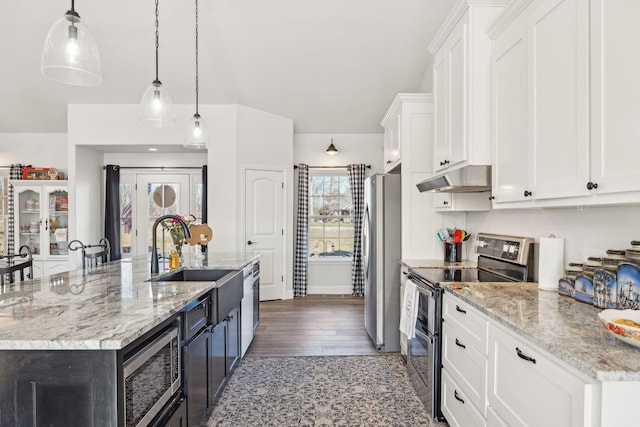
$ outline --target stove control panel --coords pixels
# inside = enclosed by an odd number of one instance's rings
[[[525,237],[519,237],[479,233],[475,241],[475,253],[494,258],[514,262],[523,265],[527,264],[534,239]]]

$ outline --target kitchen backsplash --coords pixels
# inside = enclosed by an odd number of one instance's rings
[[[611,207],[598,207],[539,209],[496,210],[485,212],[467,212],[467,230],[473,233],[479,231],[533,237],[537,241],[542,236],[554,235],[565,239],[565,264],[571,262],[579,262],[591,256],[604,255],[607,249],[628,249],[630,240],[640,240],[640,206],[613,206]],[[472,250],[470,245],[468,251]]]

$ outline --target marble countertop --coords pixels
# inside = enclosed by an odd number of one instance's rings
[[[63,349],[78,350],[119,350],[178,312],[191,302],[215,288],[216,282],[150,282],[150,265],[145,256],[111,262],[86,271],[76,270],[15,284],[14,289],[0,293],[0,349],[41,350]],[[184,269],[240,269],[258,257],[232,253],[213,253],[204,258],[186,257]]]
[[[446,291],[455,295],[486,314],[491,318],[532,342],[587,375],[601,381],[640,381],[640,349],[622,342],[613,337],[600,323],[597,316],[601,309],[577,301],[553,291],[539,290],[536,283],[509,283],[447,283],[441,284]]]
[[[442,259],[438,260],[408,260],[402,259],[401,263],[410,268],[458,268],[462,269],[477,268],[477,262],[470,260],[464,260],[460,262],[446,262]]]

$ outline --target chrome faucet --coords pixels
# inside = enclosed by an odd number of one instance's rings
[[[181,226],[183,230],[185,239],[192,237],[190,231],[187,225],[181,218],[176,215],[167,214],[157,218],[153,225],[152,230],[152,241],[151,264],[151,274],[159,273],[159,265],[157,249],[157,228],[161,221],[168,219],[173,219],[177,221]]]

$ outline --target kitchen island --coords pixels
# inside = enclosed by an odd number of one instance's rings
[[[441,284],[445,291],[443,314],[445,325],[443,355],[445,375],[443,394],[450,390],[453,398],[443,403],[452,419],[459,415],[461,420],[467,415],[455,408],[462,407],[456,399],[474,395],[475,391],[486,390],[486,398],[479,398],[475,409],[466,414],[479,414],[479,419],[486,419],[487,425],[539,425],[541,414],[553,414],[555,425],[605,427],[637,425],[637,418],[629,410],[636,405],[636,396],[640,395],[640,349],[622,342],[613,337],[598,320],[599,309],[551,291],[539,290],[535,283],[454,282]],[[485,373],[472,382],[460,375],[460,364],[454,360],[468,351],[472,338],[480,366],[488,364]],[[474,336],[468,331],[485,331]],[[479,321],[487,327],[479,326]]]
[[[144,342],[170,325],[180,322],[180,312],[210,294],[219,285],[216,281],[191,282],[150,281],[149,263],[144,256],[111,262],[86,271],[77,270],[19,283],[0,295],[0,425],[36,426],[45,420],[51,425],[123,426],[122,362]],[[181,268],[188,269],[217,269],[240,270],[257,258],[239,254],[221,253],[209,255]],[[55,421],[50,418],[53,410],[59,416]]]

